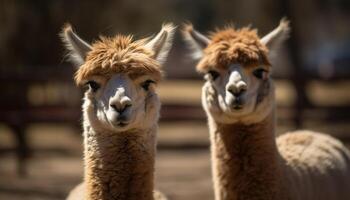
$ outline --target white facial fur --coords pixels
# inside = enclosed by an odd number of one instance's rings
[[[84,120],[84,128],[92,128],[96,131],[120,132],[132,129],[145,129],[153,127],[157,124],[159,116],[160,102],[155,90],[155,84],[152,79],[151,74],[146,74],[135,79],[132,79],[125,74],[118,73],[109,78],[102,76],[97,76],[89,77],[89,80],[82,80],[87,83],[93,81],[94,84],[98,84],[99,88],[95,91],[90,87],[85,93],[83,108]],[[67,24],[60,35],[66,47],[69,51],[69,55],[73,62],[78,66],[83,65],[86,60],[87,54],[94,49],[90,44],[82,39],[73,31],[71,26]],[[170,23],[163,25],[159,33],[145,44],[145,48],[153,52],[152,59],[163,65],[171,48],[175,27]],[[150,80],[148,90],[144,89],[145,84]]]
[[[262,68],[263,67],[258,67],[250,69],[237,64],[232,64],[226,70],[216,71],[218,74],[217,78],[214,80],[212,75],[208,74],[204,76],[207,80],[202,90],[202,102],[205,109],[210,114],[218,121],[225,123],[232,123],[237,122],[248,123],[255,122],[264,118],[269,112],[271,108],[269,103],[273,98],[273,86],[272,82],[269,78],[268,72],[263,72],[263,78],[261,79],[254,76],[253,72]]]
[[[247,124],[255,123],[264,119],[271,111],[274,105],[274,87],[268,73],[269,68],[265,68],[266,71],[262,78],[258,78],[254,75],[254,71],[264,67],[260,66],[247,68],[246,67],[232,63],[226,70],[215,71],[219,76],[214,80],[212,75],[209,73],[205,75],[206,82],[202,89],[202,104],[208,116],[221,123],[234,123],[239,122]],[[288,20],[282,19],[278,27],[260,39],[260,42],[269,49],[269,59],[273,61],[273,58],[282,42],[288,37],[290,29]],[[194,59],[202,58],[204,56],[204,51],[211,41],[204,35],[193,29],[192,25],[187,25],[183,32],[185,39],[191,48]],[[239,100],[231,93],[238,93],[242,91],[238,98]],[[241,101],[241,105],[237,104]]]
[[[142,86],[145,81],[149,80],[149,77],[143,76],[133,80],[124,74],[114,74],[108,81],[101,77],[94,77],[93,80],[99,84],[100,88],[94,91],[90,88],[85,92],[85,101],[83,106],[84,114],[90,121],[90,126],[96,130],[115,132],[120,132],[132,129],[143,129],[152,127],[158,120],[158,114],[160,106],[159,98],[155,92],[155,84],[151,83],[147,91]]]

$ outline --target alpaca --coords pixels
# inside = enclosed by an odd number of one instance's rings
[[[229,27],[214,32],[208,37],[193,29],[192,25],[185,25],[183,32],[185,39],[190,45],[195,57],[200,58],[197,69],[204,77],[206,81],[202,89],[202,104],[207,115],[210,133],[213,180],[216,200],[343,200],[350,199],[350,153],[340,141],[327,135],[310,131],[294,131],[275,138],[275,107],[274,86],[270,76],[272,58],[277,52],[279,46],[289,35],[289,21],[281,20],[279,26],[264,37],[259,38],[256,30],[249,28],[236,29]]]
[[[159,192],[153,191],[154,183],[154,169],[156,149],[156,142],[160,105],[160,101],[155,89],[162,76],[161,66],[164,62],[170,49],[175,27],[171,24],[166,24],[154,38],[137,40],[133,40],[132,36],[126,36],[118,35],[112,38],[102,37],[91,45],[81,39],[72,29],[70,25],[65,26],[61,34],[62,39],[70,53],[70,58],[79,67],[74,76],[77,86],[86,86],[83,105],[84,153],[84,181],[73,190],[68,196],[69,200],[85,199],[92,200],[109,200],[113,199],[124,200],[154,200],[167,199]]]

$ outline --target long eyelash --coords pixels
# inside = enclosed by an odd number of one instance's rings
[[[145,80],[147,81],[143,82],[141,86],[145,89],[144,90],[148,91],[149,89],[150,84],[155,84],[156,82],[152,80]]]
[[[262,79],[263,77],[263,73],[268,73],[268,71],[262,68],[259,68],[253,71],[254,76],[258,78],[258,79]]]
[[[219,72],[213,70],[209,70],[208,73],[208,75],[209,73],[213,80],[214,80],[220,76]]]
[[[96,83],[98,82],[92,81],[87,81],[85,85],[89,87],[93,92],[95,92],[100,88],[100,84]]]
[[[153,83],[155,84],[156,82],[152,80],[149,80],[146,82]]]

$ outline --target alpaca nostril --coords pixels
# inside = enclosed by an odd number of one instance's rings
[[[233,95],[233,96],[238,97],[242,95],[242,94],[247,90],[243,88],[234,90],[234,89],[231,88],[227,90]]]
[[[123,107],[121,112],[124,112],[127,108],[131,107],[131,104],[125,104],[124,107]]]
[[[131,104],[126,104],[123,106],[117,107],[116,105],[112,104],[110,104],[110,106],[112,109],[120,114],[122,114],[125,110],[131,106]]]
[[[114,110],[117,111],[118,110],[116,106],[117,105],[111,104],[110,103],[110,107]]]

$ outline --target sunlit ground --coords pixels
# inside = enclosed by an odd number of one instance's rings
[[[28,176],[21,179],[16,173],[16,160],[13,153],[7,153],[0,156],[0,199],[23,200],[36,200],[63,199],[71,188],[81,181],[83,171],[82,156],[81,133],[69,126],[50,124],[36,124],[29,127],[27,131],[33,154],[27,166]],[[156,186],[174,200],[185,199],[213,200],[212,186],[211,182],[208,132],[205,120],[199,121],[191,121],[161,122],[159,132],[159,148],[156,166]],[[171,103],[200,105],[200,93],[201,81],[168,81],[161,84],[159,91],[163,104]],[[315,83],[310,84],[308,92],[310,98],[314,104],[322,106],[327,105],[347,105],[350,101],[350,82],[339,82],[334,85]],[[350,124],[348,120],[341,120],[336,122],[305,119],[304,128],[331,133],[338,137],[344,138],[349,137],[346,133],[350,131]],[[290,107],[295,99],[295,93],[289,83],[285,81],[276,82],[277,90],[277,105]],[[8,128],[0,124],[0,149],[13,149],[15,145],[11,132]],[[278,134],[293,129],[292,122],[288,121],[288,115],[283,112],[279,116]]]

